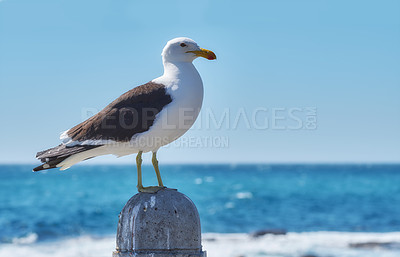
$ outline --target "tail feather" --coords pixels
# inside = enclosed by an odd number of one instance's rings
[[[55,159],[44,163],[41,165],[34,168],[33,171],[36,172],[42,170],[50,169],[58,167],[56,166],[68,157],[63,157],[61,158]]]
[[[69,147],[65,145],[61,144],[59,146],[42,151],[37,153],[36,158],[40,160],[43,164],[39,166],[34,168],[33,171],[37,171],[55,168],[57,167],[57,165],[69,157],[79,153],[81,153],[92,149],[100,146],[102,145],[77,145]]]

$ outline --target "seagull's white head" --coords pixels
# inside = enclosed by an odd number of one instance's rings
[[[176,38],[169,41],[167,43],[163,50],[162,55],[164,62],[191,62],[198,57],[203,57],[209,60],[213,60],[216,59],[216,55],[212,51],[205,49],[199,47],[195,41],[189,38],[183,37],[179,37],[181,38]]]

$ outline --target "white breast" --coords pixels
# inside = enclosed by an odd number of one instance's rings
[[[159,148],[174,141],[185,133],[194,123],[201,109],[203,98],[203,84],[200,76],[196,69],[192,63],[182,63],[178,64],[164,64],[165,71],[163,76],[153,80],[153,82],[165,85],[167,89],[167,93],[171,95],[172,102],[165,107],[157,116],[155,121],[149,131],[140,134],[133,138],[131,142],[137,148],[145,152],[150,151],[155,151]]]

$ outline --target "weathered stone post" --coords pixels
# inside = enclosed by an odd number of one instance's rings
[[[163,189],[155,193],[139,193],[133,196],[126,204],[120,214],[117,232],[116,243],[116,251],[113,252],[113,257],[179,257],[206,257],[206,252],[202,250],[200,220],[197,209],[194,204],[188,197],[174,189]]]

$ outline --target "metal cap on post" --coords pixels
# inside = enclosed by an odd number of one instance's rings
[[[155,193],[138,193],[131,198],[124,207],[119,216],[116,243],[116,251],[113,252],[113,257],[167,257],[206,257],[206,252],[202,251],[201,238],[200,218],[196,207],[192,201],[186,196],[173,189],[163,189]]]

